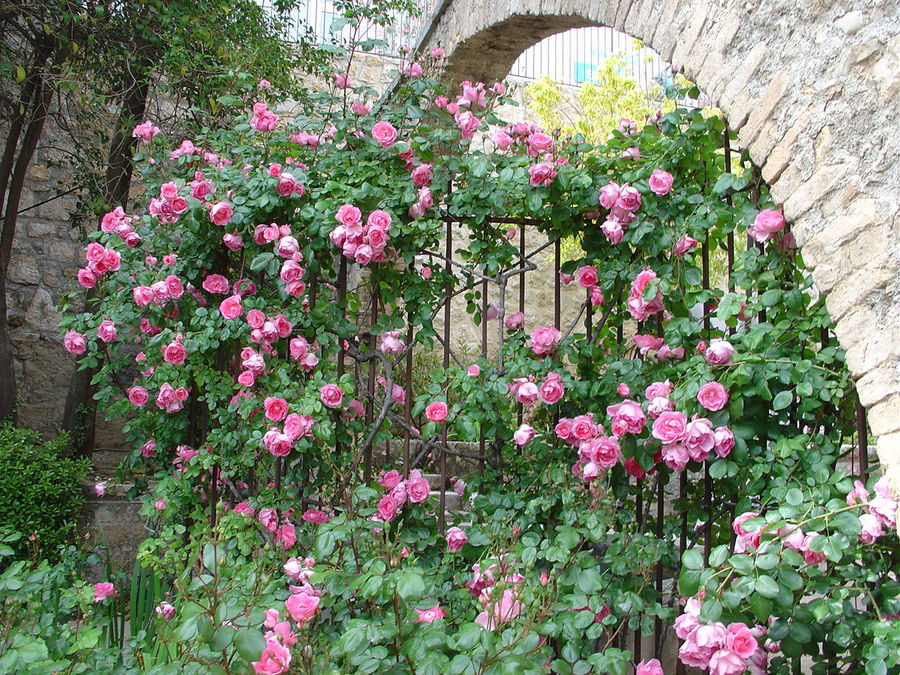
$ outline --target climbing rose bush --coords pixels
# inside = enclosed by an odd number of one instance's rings
[[[874,472],[854,484],[843,459],[853,428],[851,386],[825,311],[756,170],[736,152],[736,171],[726,172],[721,150],[723,120],[680,108],[638,131],[629,126],[602,145],[499,119],[493,109],[505,100],[503,84],[467,83],[446,92],[430,77],[442,54],[407,62],[404,81],[390,104],[376,108],[345,74],[312,115],[288,119],[261,100],[229,127],[178,142],[139,124],[147,151],[136,157],[147,188],[145,203],[109,212],[87,246],[78,281],[95,292],[86,310],[63,319],[64,346],[96,373],[97,398],[109,416],[123,418],[133,451],[124,468],[134,470],[153,534],[142,546],[141,561],[171,578],[172,592],[159,607],[155,664],[215,664],[220,671],[270,673],[512,673],[663,672],[656,658],[635,663],[626,635],[652,633],[656,619],[674,628],[682,662],[714,673],[789,672],[805,654],[816,672],[886,672],[897,663],[896,503]],[[513,237],[496,219],[524,217],[548,238],[576,238],[583,255],[564,264],[561,278],[583,294],[582,315],[571,325],[545,325],[481,296],[476,279],[504,288],[520,265]],[[403,385],[408,351],[426,352],[436,345],[434,319],[447,296],[459,293],[472,317],[503,337],[498,353],[435,370],[408,390]],[[452,487],[470,506],[440,530],[437,498],[422,467],[405,466],[388,443],[406,436],[439,453],[445,439],[486,443],[485,469]],[[452,266],[442,257],[446,213],[469,226]],[[659,519],[650,509],[657,497],[672,503]],[[703,256],[720,277],[703,283]],[[739,242],[733,262],[725,252],[730,240]]]

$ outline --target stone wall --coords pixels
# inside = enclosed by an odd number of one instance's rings
[[[502,80],[521,51],[548,36],[577,26],[607,25],[639,38],[685,72],[725,114],[740,143],[760,167],[774,197],[790,222],[819,290],[827,294],[827,304],[874,435],[878,437],[878,452],[895,495],[900,497],[900,203],[900,146],[895,139],[900,123],[900,4],[899,0],[836,2],[813,0],[622,0],[613,3],[590,0],[510,0],[499,4],[473,0],[443,0],[419,47],[443,46],[448,54],[449,72],[455,79]]]

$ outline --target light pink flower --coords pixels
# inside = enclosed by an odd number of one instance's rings
[[[704,353],[705,358],[710,365],[726,365],[731,363],[733,357],[736,352],[735,348],[726,340],[718,338],[713,338]]]
[[[447,416],[448,412],[448,408],[446,403],[442,401],[436,401],[429,404],[426,408],[425,413],[428,420],[437,423],[442,422]]]
[[[648,661],[642,661],[637,665],[635,675],[665,675],[663,669],[659,660],[654,658]]]
[[[767,209],[760,212],[756,217],[753,223],[748,228],[748,234],[759,242],[765,242],[772,238],[774,234],[782,230],[785,226],[785,221],[782,213],[777,210]]]
[[[418,616],[417,620],[413,623],[432,623],[437,620],[442,619],[446,616],[446,612],[438,604],[433,607],[425,610],[420,609],[416,609]]]
[[[545,355],[554,353],[562,336],[559,330],[552,326],[543,326],[536,329],[531,335],[531,348],[534,354],[539,355]]]
[[[666,194],[671,190],[674,180],[672,175],[666,171],[657,169],[653,171],[649,180],[649,185],[650,189],[654,194],[662,196]]]
[[[521,447],[525,445],[535,437],[536,433],[535,429],[529,425],[523,423],[516,431],[514,434],[513,439],[517,445]]]
[[[450,527],[446,533],[446,540],[449,552],[459,552],[468,540],[466,533],[458,527]]]
[[[100,583],[95,583],[93,587],[94,601],[96,603],[115,597],[116,591],[113,583],[109,582],[98,582]]]
[[[387,121],[378,121],[372,128],[372,136],[381,146],[386,148],[390,146],[396,141],[397,135],[396,129]]]
[[[341,388],[334,384],[329,383],[319,388],[320,398],[325,405],[330,408],[337,408],[341,405],[343,398],[343,392]]]
[[[236,294],[230,296],[221,302],[219,308],[220,312],[225,319],[233,319],[238,317],[242,314],[243,310],[241,303],[241,296]]]
[[[712,411],[722,410],[728,402],[729,398],[729,393],[719,382],[710,382],[701,386],[698,392],[697,397],[698,402],[706,409]]]

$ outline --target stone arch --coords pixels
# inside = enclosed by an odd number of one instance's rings
[[[547,36],[572,28],[593,25],[610,26],[640,39],[692,79],[724,113],[741,146],[748,149],[789,222],[819,290],[823,292],[851,372],[893,492],[900,497],[900,196],[900,145],[895,136],[900,123],[900,1],[831,3],[820,0],[617,0],[503,0],[443,0],[418,46],[423,49],[441,45],[447,53],[448,73],[452,78],[490,81],[505,78],[518,54]]]

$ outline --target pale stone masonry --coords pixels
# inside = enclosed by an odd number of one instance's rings
[[[900,0],[846,2],[761,0],[508,0],[491,4],[476,0],[443,0],[419,46],[444,46],[452,78],[490,81],[504,78],[520,52],[547,36],[577,26],[606,25],[638,37],[695,81],[724,113],[772,189],[773,198],[784,209],[819,290],[823,292],[864,404],[881,460],[895,496],[900,497],[900,203],[900,141]]]

